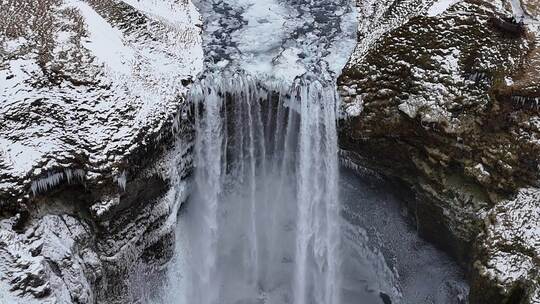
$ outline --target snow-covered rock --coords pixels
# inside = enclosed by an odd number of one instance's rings
[[[191,144],[178,140],[166,155],[131,181],[124,194],[111,194],[106,197],[93,197],[81,187],[74,187],[40,200],[38,206],[30,212],[22,225],[19,215],[0,219],[0,299],[11,303],[117,303],[136,302],[147,285],[137,285],[140,273],[151,274],[160,270],[172,256],[174,248],[175,230],[178,210],[188,195],[189,188],[185,178],[191,167]]]
[[[475,274],[482,268],[482,275],[474,276],[471,299],[473,303],[503,303],[510,299],[519,286],[523,292],[524,303],[537,303],[539,284],[537,273],[539,254],[537,249],[540,223],[537,218],[539,201],[536,195],[524,195],[529,187],[538,187],[540,178],[539,109],[536,102],[540,96],[538,37],[538,1],[467,1],[436,0],[432,1],[397,0],[393,1],[357,1],[361,21],[359,27],[359,43],[340,80],[340,91],[344,101],[343,110],[346,115],[341,126],[341,147],[358,154],[363,165],[400,179],[416,190],[417,198],[411,205],[421,235],[434,241],[469,267],[476,259],[482,262],[473,270]],[[484,227],[489,217],[507,218],[509,224]],[[498,294],[486,302],[481,299],[482,290],[489,287]],[[512,250],[498,245],[503,235],[517,235],[504,241]],[[491,232],[478,243],[477,238],[484,229]],[[512,24],[507,18],[522,20],[525,25]],[[521,219],[510,223],[513,217]]]
[[[497,204],[489,213],[486,219],[485,230],[481,235],[480,252],[478,260],[473,263],[480,277],[476,281],[480,283],[487,281],[496,282],[494,286],[490,284],[481,284],[475,288],[474,296],[479,300],[487,300],[491,297],[496,299],[502,295],[509,298],[521,299],[527,303],[539,303],[540,259],[540,189],[534,188],[524,188],[519,191],[515,197]]]
[[[15,200],[27,201],[37,193],[43,193],[61,183],[84,183],[90,185],[120,177],[126,171],[144,160],[140,155],[160,144],[163,138],[170,137],[173,121],[186,107],[185,96],[187,84],[202,70],[203,58],[200,34],[200,16],[190,1],[74,0],[41,0],[37,1],[9,0],[1,2],[0,43],[0,176],[0,204]],[[76,174],[71,178],[69,170]]]
[[[24,234],[13,231],[10,219],[0,221],[0,269],[2,269],[0,277],[0,293],[8,299],[18,297],[16,303],[26,302],[31,303],[52,303],[66,301],[77,301],[81,303],[92,303],[96,300],[92,286],[103,277],[103,267],[97,255],[89,245],[95,236],[91,232],[91,228],[74,217],[67,215],[45,215],[29,227]]]
[[[185,97],[190,83],[203,69],[203,59],[199,13],[189,0],[40,0],[34,1],[8,0],[0,3],[0,303],[124,303],[139,300],[141,286],[133,285],[132,269],[138,267],[152,274],[168,261],[174,249],[174,230],[178,208],[185,199],[188,190],[185,178],[190,173],[193,130],[189,121],[189,105]]]

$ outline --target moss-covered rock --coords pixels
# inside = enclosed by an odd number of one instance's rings
[[[539,87],[537,80],[537,27],[533,24],[523,26],[509,22],[508,18],[512,13],[510,2],[470,0],[460,2],[441,13],[432,14],[430,6],[412,5],[410,1],[394,1],[393,6],[386,7],[388,14],[379,14],[381,21],[372,23],[387,30],[375,38],[370,28],[361,28],[358,48],[339,80],[345,117],[341,123],[340,140],[342,149],[356,152],[358,161],[391,176],[398,177],[414,189],[418,195],[416,203],[412,204],[420,233],[441,246],[472,270],[473,284],[472,298],[473,303],[507,303],[516,291],[508,286],[519,286],[527,296],[538,288],[538,278],[533,275],[508,283],[501,294],[498,282],[501,276],[478,275],[480,267],[471,267],[474,260],[481,259],[485,270],[499,256],[488,251],[500,252],[501,248],[492,246],[493,238],[477,237],[485,231],[487,214],[512,212],[512,208],[497,209],[525,187],[538,185],[540,160],[539,115],[535,100]],[[491,286],[497,290],[497,295],[485,302],[478,296],[479,286]],[[496,25],[501,22],[524,30],[510,32]],[[513,265],[526,272],[539,264],[535,263]],[[527,223],[533,227],[532,232],[540,234],[539,223],[530,219]],[[540,212],[540,201],[529,206],[530,212]],[[510,255],[515,258],[524,252],[517,248]],[[538,251],[533,251],[534,259],[539,260]],[[530,295],[526,303],[535,303]],[[521,210],[522,206],[518,204],[512,207]],[[361,7],[360,12],[371,11]]]

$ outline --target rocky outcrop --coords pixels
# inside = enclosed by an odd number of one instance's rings
[[[476,277],[473,281],[478,285],[473,286],[472,301],[479,303],[500,303],[501,294],[507,297],[507,303],[539,303],[540,289],[540,230],[538,226],[540,222],[540,212],[538,211],[540,199],[540,190],[533,188],[525,188],[520,190],[518,194],[511,199],[500,202],[491,210],[485,219],[485,229],[479,237],[477,259],[474,263]]]
[[[178,127],[181,114],[187,107],[184,97],[191,79],[202,70],[202,46],[200,38],[200,17],[189,1],[124,1],[102,0],[91,1],[51,0],[29,1],[11,0],[2,2],[0,32],[0,77],[1,81],[0,110],[0,203],[5,211],[11,202],[16,202],[15,208],[19,208],[34,195],[43,193],[61,183],[70,182],[99,187],[118,180],[149,164],[148,151],[172,141],[171,128]]]
[[[472,303],[537,303],[538,299],[539,225],[536,215],[540,213],[540,203],[536,194],[525,188],[538,186],[540,155],[538,115],[535,99],[539,84],[537,80],[537,42],[539,33],[532,17],[525,15],[525,25],[514,24],[506,18],[514,14],[519,21],[521,8],[517,1],[465,1],[395,1],[384,7],[359,1],[361,17],[370,17],[372,24],[360,28],[358,48],[339,81],[346,116],[341,124],[341,146],[352,160],[401,180],[415,190],[417,197],[411,204],[420,234],[438,244],[472,270]],[[523,28],[523,30],[510,31],[500,28],[500,22]],[[489,300],[482,295],[486,288],[494,292]],[[529,237],[509,237],[512,232]],[[518,216],[522,213],[531,215],[525,219]]]
[[[135,286],[132,277],[134,268],[145,269],[147,273],[159,271],[172,256],[174,249],[174,234],[179,207],[186,197],[188,189],[183,175],[190,168],[190,154],[186,154],[185,143],[178,143],[177,149],[172,149],[171,154],[163,159],[164,166],[158,166],[129,181],[125,192],[113,194],[103,197],[95,197],[81,186],[69,186],[38,200],[35,207],[29,213],[24,225],[20,225],[19,215],[0,220],[0,288],[1,300],[18,303],[118,303],[133,302],[140,297],[143,286]]]
[[[190,80],[201,71],[203,62],[198,13],[189,1],[44,0],[34,1],[7,0],[0,5],[0,303],[122,303],[140,298],[141,288],[132,284],[131,271],[134,267],[156,271],[171,257],[174,246],[174,229],[177,212],[187,193],[185,178],[190,173],[193,132],[186,95]]]

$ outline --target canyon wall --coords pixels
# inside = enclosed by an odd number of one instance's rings
[[[538,139],[540,135],[539,123],[538,24],[532,16],[538,16],[538,4],[533,1],[524,1],[522,8],[518,1],[437,1],[423,4],[418,1],[394,1],[385,7],[359,0],[360,19],[370,19],[359,29],[359,46],[339,80],[345,114],[340,131],[342,154],[352,161],[398,179],[412,189],[416,197],[409,202],[420,234],[448,252],[470,270],[472,286],[471,303],[535,303],[539,302],[540,208],[538,184],[540,147]],[[524,26],[504,19],[514,16],[518,22],[523,14]]]
[[[190,1],[41,0],[37,1],[8,0],[0,4],[0,223],[0,302],[43,303],[65,303],[126,302],[142,296],[137,282],[146,278],[131,278],[129,272],[150,273],[161,270],[173,253],[175,216],[190,190],[186,178],[191,172],[193,132],[191,107],[185,98],[189,84],[204,70],[200,17]],[[412,190],[408,202],[420,234],[446,250],[470,270],[472,286],[471,303],[540,303],[540,198],[538,180],[540,147],[538,23],[534,19],[540,6],[535,0],[513,1],[427,1],[421,0],[357,1],[359,17],[358,46],[339,80],[344,113],[339,132],[342,158],[394,178]],[[279,52],[279,68],[290,68],[288,52]],[[295,34],[312,20],[306,15],[304,22],[290,27]],[[525,21],[521,27],[504,19],[512,15]],[[319,52],[310,39],[303,42],[309,52]],[[335,59],[325,46],[324,59]],[[285,39],[282,48],[289,47],[293,39]],[[295,55],[309,61],[301,51]],[[261,25],[268,21],[254,16]],[[214,36],[224,38],[219,28]]]
[[[0,80],[0,303],[125,303],[140,297],[141,290],[136,281],[145,278],[132,278],[133,269],[140,268],[139,274],[159,271],[173,254],[177,211],[188,193],[186,178],[190,173],[193,135],[189,105],[185,98],[188,83],[202,70],[203,60],[199,13],[189,1],[69,1],[51,0],[29,1],[10,0],[0,3]]]

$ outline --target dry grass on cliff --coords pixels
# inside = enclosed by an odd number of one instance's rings
[[[540,73],[538,72],[540,69],[540,18],[539,20],[540,12],[540,0],[524,0],[522,1],[525,11],[531,16],[537,18],[536,23],[529,26],[530,30],[528,34],[529,38],[535,41],[534,48],[529,53],[524,62],[523,69],[519,75],[517,75],[515,83],[513,87],[518,90],[529,91],[535,91],[536,95],[540,94]]]
[[[79,64],[84,52],[82,45],[83,37],[87,35],[84,19],[76,8],[63,7],[63,0],[4,0],[0,5],[0,55],[2,59],[2,64],[6,64],[11,60],[18,58],[35,58],[45,75],[49,76],[60,71],[68,60],[73,64]]]

